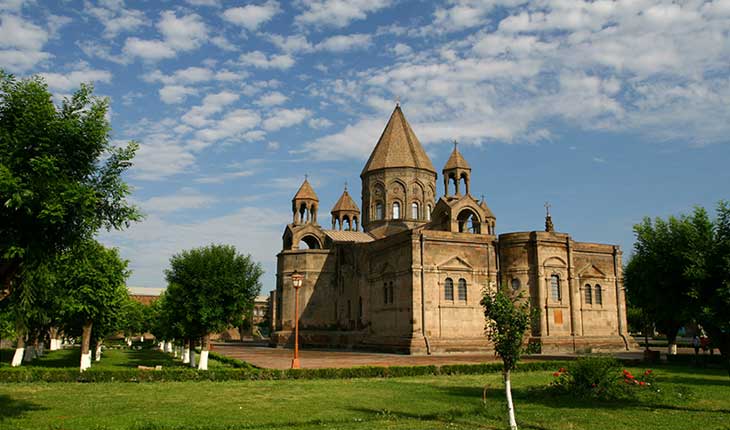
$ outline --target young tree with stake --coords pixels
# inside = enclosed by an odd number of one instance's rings
[[[488,290],[484,292],[481,303],[484,308],[486,323],[485,331],[489,340],[493,342],[495,350],[502,359],[503,363],[503,376],[508,409],[508,416],[510,428],[514,430],[518,429],[516,421],[511,389],[511,372],[515,367],[523,350],[523,341],[525,333],[529,330],[531,321],[535,316],[530,307],[529,302],[518,295],[512,298],[506,285],[493,291]]]

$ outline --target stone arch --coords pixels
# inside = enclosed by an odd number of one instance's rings
[[[465,207],[460,210],[458,214],[456,219],[458,224],[458,232],[466,233],[481,234],[481,221],[479,215],[477,211],[470,207]]]
[[[298,249],[302,249],[301,244],[303,243],[308,247],[304,249],[322,249],[322,245],[319,238],[312,234],[306,234],[301,237],[298,245]]]

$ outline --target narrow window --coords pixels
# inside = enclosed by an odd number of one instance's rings
[[[595,292],[594,290],[595,298],[595,304],[600,305],[602,305],[602,290],[601,286],[597,284],[596,286],[595,284]]]
[[[388,304],[388,299],[389,297],[387,283],[384,283],[383,288],[383,292],[384,304]]]
[[[392,206],[392,219],[400,219],[400,206],[399,202],[394,202]]]
[[[377,204],[376,202],[376,207],[375,211],[376,215],[376,220],[382,220],[384,216],[383,208],[383,204],[379,202]]]
[[[389,290],[389,301],[391,304],[394,303],[394,288],[392,280],[390,283]]]
[[[467,283],[465,279],[461,278],[458,282],[458,299],[461,301],[466,301],[467,299]]]
[[[363,302],[362,297],[359,297],[358,310],[358,319],[362,319],[363,315]]]
[[[592,304],[592,288],[590,284],[586,284],[584,288],[585,288],[585,303],[588,304]]]
[[[561,299],[560,283],[560,279],[559,275],[555,274],[551,276],[551,296],[553,301],[560,301]]]
[[[351,318],[351,302],[349,299],[347,302],[347,319],[350,320]]]
[[[417,202],[413,202],[411,208],[411,218],[414,219],[419,219],[419,206]]]
[[[452,301],[454,300],[454,289],[453,280],[450,278],[446,278],[445,283],[444,296],[445,300]]]
[[[431,215],[432,209],[431,205],[427,205],[427,209],[426,216],[427,221],[431,221]]]

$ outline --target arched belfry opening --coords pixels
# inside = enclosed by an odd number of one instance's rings
[[[464,233],[481,234],[481,221],[478,214],[470,208],[465,208],[460,211],[457,217],[458,229],[459,232]]]
[[[320,249],[322,248],[321,244],[319,240],[316,236],[309,234],[311,235],[306,235],[301,238],[297,249]]]
[[[470,195],[470,184],[471,168],[459,151],[457,142],[454,142],[454,148],[442,171],[444,180],[445,197],[453,196],[460,197],[463,191],[465,195]],[[453,184],[453,195],[450,190]]]
[[[295,195],[292,200],[293,224],[297,225],[308,224],[317,224],[317,219],[318,205],[319,201],[317,196],[307,178],[304,181]]]
[[[360,210],[348,192],[346,183],[343,193],[334,206],[331,211],[332,219],[332,230],[359,231]]]

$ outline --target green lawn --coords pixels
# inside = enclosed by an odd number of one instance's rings
[[[0,429],[263,429],[286,428],[325,429],[505,429],[505,409],[500,374],[487,375],[414,377],[386,379],[317,380],[295,380],[231,382],[99,383],[24,383],[0,385]],[[601,402],[549,396],[533,388],[546,386],[553,379],[550,372],[515,373],[513,378],[517,417],[520,428],[539,429],[730,429],[730,380],[723,370],[661,367],[656,369],[661,396],[637,402]],[[489,387],[486,405],[482,405],[482,392],[486,383]]]
[[[158,365],[165,367],[171,367],[188,366],[182,364],[181,360],[173,358],[172,354],[166,354],[154,349],[146,349],[136,350],[125,348],[109,348],[102,351],[102,359],[98,362],[92,360],[92,368],[104,369],[135,368],[139,365],[152,367]],[[78,368],[80,363],[80,348],[77,347],[50,352],[34,360],[30,363],[23,363],[23,366],[34,367],[45,367],[60,368],[65,367]],[[0,363],[0,368],[9,366],[12,355],[5,352],[2,357],[7,359]],[[209,367],[231,367],[216,360],[209,359]]]

